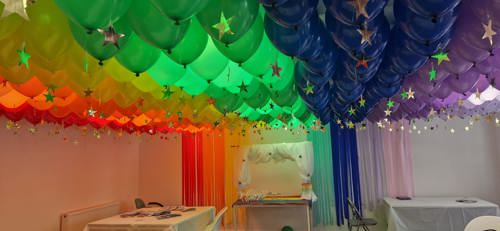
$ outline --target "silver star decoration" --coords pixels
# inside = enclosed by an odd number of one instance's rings
[[[96,30],[100,33],[104,35],[104,39],[103,46],[107,46],[105,45],[111,44],[115,45],[116,48],[120,49],[118,41],[118,40],[126,35],[119,33],[118,33],[115,31],[112,25],[111,24],[108,28],[108,30],[98,29]]]
[[[29,22],[29,18],[26,12],[26,8],[28,5],[30,1],[26,0],[0,0],[4,5],[4,9],[1,16],[0,15],[0,19],[3,18],[7,17],[12,14],[17,14]]]
[[[95,117],[95,115],[97,111],[92,108],[89,108],[91,109],[87,109],[89,110],[87,111],[89,116],[94,117]]]

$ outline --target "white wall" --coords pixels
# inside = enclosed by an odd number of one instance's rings
[[[411,138],[412,144],[416,196],[475,196],[500,204],[500,128],[495,127],[493,123],[488,123],[483,120],[474,124],[468,132],[463,128],[468,125],[468,120],[455,119],[447,122],[439,120],[437,129],[424,131],[423,126],[428,126],[428,122],[420,121],[416,125],[422,130],[422,134],[413,133]],[[456,131],[453,133],[449,132],[452,127]]]

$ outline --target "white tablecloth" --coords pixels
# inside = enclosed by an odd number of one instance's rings
[[[156,217],[132,217],[122,218],[119,216],[115,216],[96,221],[88,224],[84,231],[193,231],[204,230],[207,225],[213,221],[215,214],[215,207],[195,207],[195,211],[181,212],[173,212],[182,214],[181,216],[158,220]],[[162,208],[145,208],[145,210],[156,211]]]
[[[489,202],[478,198],[448,197],[417,197],[410,200],[399,200],[392,198],[385,198],[387,209],[387,213],[388,231],[463,231],[466,225],[473,219],[479,216],[490,215],[499,215],[499,209],[498,205]],[[465,203],[455,202],[460,199],[476,200],[476,203]]]

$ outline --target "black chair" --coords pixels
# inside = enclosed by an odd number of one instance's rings
[[[361,227],[364,231],[368,231],[370,230],[368,226],[373,226],[377,225],[377,221],[375,219],[371,218],[364,218],[351,200],[352,199],[347,199],[348,204],[352,213],[353,218],[349,220],[348,226],[349,230],[350,231],[352,230],[352,227],[357,227],[357,231],[361,230],[360,229]]]
[[[136,198],[135,201],[136,209],[139,209],[147,207],[160,207],[164,207],[161,203],[157,202],[151,202],[147,203],[147,206],[146,205],[144,201],[140,198]]]

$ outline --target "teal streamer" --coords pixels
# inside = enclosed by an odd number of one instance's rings
[[[315,130],[308,133],[308,140],[313,143],[314,153],[314,172],[312,178],[313,189],[319,199],[313,204],[314,224],[317,225],[333,225],[335,221],[333,210],[335,206],[333,190],[333,171],[332,156],[330,132],[330,126],[326,125],[326,131]]]

